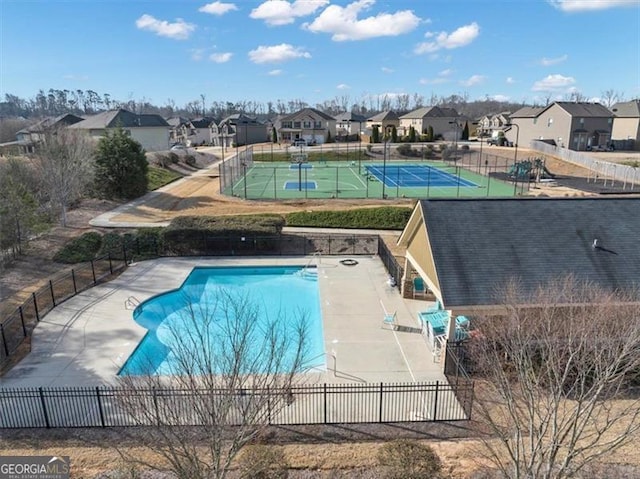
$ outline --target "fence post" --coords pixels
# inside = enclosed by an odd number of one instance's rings
[[[91,263],[91,267],[93,280],[94,286],[96,283],[96,276],[95,272],[94,261],[92,260],[89,262]]]
[[[324,424],[327,424],[327,385],[325,382],[323,385],[323,400],[324,404],[323,419]]]
[[[72,278],[74,293],[74,295],[77,295],[77,287],[76,283],[75,272],[73,268],[71,271],[71,274]]]
[[[436,381],[435,386],[435,395],[434,402],[433,417],[433,421],[436,421],[437,419],[438,398],[439,390],[439,381]]]
[[[111,255],[112,254],[108,253],[108,258],[110,274],[113,275],[113,271]]]
[[[6,339],[4,331],[4,326],[1,322],[0,325],[0,334],[2,337],[3,348],[5,352],[5,356],[8,357],[9,355],[8,345]]]
[[[105,426],[105,420],[104,415],[101,398],[100,391],[100,387],[96,385],[96,395],[99,413],[100,415],[101,426],[104,428]]]
[[[32,292],[32,296],[34,304],[34,308],[37,322],[41,321],[40,320],[38,308],[37,304],[37,300],[35,292]]]
[[[22,306],[19,306],[19,312],[22,326],[24,337],[28,336],[27,335],[27,333],[24,319],[23,308]]]
[[[380,382],[379,393],[379,418],[378,422],[380,423],[384,422],[382,421],[383,409],[383,390],[384,392],[383,382]]]
[[[268,419],[268,424],[271,425],[271,399],[270,386],[267,386],[267,399]]]
[[[55,295],[54,294],[53,285],[52,280],[49,280],[49,283],[50,291],[52,299],[53,307],[56,307]]]
[[[157,398],[157,394],[155,386],[152,389],[152,393],[155,411],[157,425],[160,425],[161,423],[159,414],[159,410]]]
[[[43,413],[45,421],[46,427],[47,429],[51,428],[49,417],[46,405],[46,403],[44,395],[43,386],[39,387],[39,392],[41,403]]]

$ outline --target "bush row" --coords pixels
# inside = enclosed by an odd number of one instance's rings
[[[412,212],[412,208],[406,207],[399,207],[387,206],[389,207],[363,208],[340,211],[308,211],[290,213],[286,215],[287,226],[323,227],[332,228],[388,229],[403,229],[407,222]]]

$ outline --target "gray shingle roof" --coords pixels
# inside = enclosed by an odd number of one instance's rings
[[[533,118],[538,116],[545,108],[537,107],[523,107],[510,115],[511,118]]]
[[[571,115],[575,117],[594,117],[603,118],[613,117],[612,112],[603,105],[597,103],[575,102],[555,102],[555,104],[559,106]]]
[[[293,113],[285,116],[281,118],[281,121],[287,121],[292,120],[303,117],[312,113],[317,116],[323,119],[328,120],[335,121],[334,117],[331,116],[317,109],[308,107]]]
[[[388,121],[397,120],[399,119],[396,113],[392,111],[384,111],[374,116],[367,119],[367,121]]]
[[[615,104],[611,107],[611,111],[613,112],[616,117],[627,118],[640,118],[640,99],[637,99],[626,102],[619,102]]]
[[[339,114],[334,117],[337,122],[345,122],[349,121],[357,123],[359,122],[363,123],[367,120],[364,116],[350,112],[345,112]]]
[[[640,198],[528,198],[530,199],[421,200],[420,204],[427,229],[445,306],[498,305],[496,293],[510,279],[518,278],[525,291],[532,291],[541,284],[571,274],[580,280],[588,280],[608,290],[632,288],[639,282],[640,260]],[[598,240],[598,248],[593,248],[594,239]]]
[[[168,123],[159,115],[155,114],[144,114],[138,115],[123,109],[113,110],[104,112],[91,116],[84,120],[71,126],[70,128],[87,129],[96,129],[115,128],[119,126],[124,128],[137,127],[169,127]]]

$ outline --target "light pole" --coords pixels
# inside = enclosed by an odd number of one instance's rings
[[[347,120],[346,137],[346,148],[347,164],[349,161],[349,143],[348,145],[349,139],[349,135],[350,131],[351,119]]]
[[[457,159],[457,155],[458,139],[458,129],[459,125],[457,120],[453,120],[455,121],[450,121],[449,124],[451,124],[455,125],[455,129],[454,148],[454,158],[453,156],[454,163]]]
[[[387,151],[389,143],[389,139],[385,139],[383,149],[384,147],[383,154],[383,169],[382,190],[382,199],[386,199],[385,191],[386,175],[386,169]]]
[[[480,142],[480,152],[478,162],[478,174],[480,174],[481,165],[482,161],[483,141],[482,128],[480,128],[480,132],[478,135],[478,125],[482,125],[481,124],[480,122],[474,122],[473,125],[476,125],[476,136],[479,138]]]
[[[269,137],[271,141],[270,142],[270,152],[271,162],[273,162],[273,145],[275,141],[274,134],[273,135],[274,127],[272,122],[269,122],[270,128],[270,132]]]
[[[361,126],[362,122],[360,121],[357,123],[359,124],[358,137],[358,174],[361,175],[361,134],[362,136]]]
[[[517,193],[517,181],[518,177],[517,160],[518,145],[519,137],[519,125],[514,123],[509,123],[504,126],[508,128],[515,126],[517,131],[516,132],[515,150],[514,155],[514,197]]]

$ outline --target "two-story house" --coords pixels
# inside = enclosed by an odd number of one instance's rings
[[[221,121],[216,128],[211,128],[213,144],[228,146],[229,134],[233,134],[231,140],[235,146],[245,146],[247,145],[266,142],[268,138],[266,132],[265,125],[253,117],[248,116],[242,113],[230,115]]]
[[[381,138],[390,137],[394,127],[398,129],[400,125],[400,120],[397,114],[392,111],[385,111],[366,119],[366,129],[371,131],[375,127],[377,127]]]
[[[429,127],[432,127],[434,136],[450,137],[460,139],[461,134],[464,127],[464,121],[455,109],[434,106],[430,107],[424,107],[417,109],[399,117],[399,126],[398,133],[403,136],[408,136],[412,126],[418,135],[427,133]]]
[[[331,116],[319,110],[312,108],[305,108],[292,114],[281,117],[279,123],[278,137],[281,142],[293,142],[298,139],[304,139],[307,144],[321,144],[326,142],[328,138],[335,138],[336,134],[336,120]]]
[[[345,112],[335,116],[336,124],[336,135],[344,137],[349,137],[349,141],[357,140],[362,134],[362,132],[366,124],[366,119],[364,116],[350,112]]]
[[[136,114],[123,109],[117,109],[104,112],[91,116],[78,123],[73,124],[68,128],[88,131],[91,136],[98,138],[104,136],[107,131],[121,128],[133,139],[140,143],[145,150],[149,152],[160,151],[165,151],[169,149],[169,124],[160,115],[154,114]]]
[[[36,144],[44,140],[44,136],[47,131],[51,131],[57,128],[64,128],[84,120],[84,118],[73,114],[67,113],[54,118],[52,117],[44,119],[26,128],[19,130],[16,134],[17,143],[27,153],[32,152]]]
[[[528,146],[532,140],[540,140],[549,142],[563,148],[579,151],[584,151],[600,146],[605,147],[610,143],[614,114],[600,103],[574,102],[555,102],[543,108],[535,108],[525,107],[511,114],[511,123],[516,127],[506,130],[505,134],[509,142],[518,143],[524,146]]]
[[[640,98],[625,102],[619,102],[610,107],[614,115],[612,134],[612,139],[616,148],[631,149],[640,150]]]
[[[178,143],[186,145],[187,143],[187,139],[190,133],[190,121],[188,118],[177,116],[179,117],[171,117],[166,120],[170,128],[169,132],[170,142],[171,145]]]

